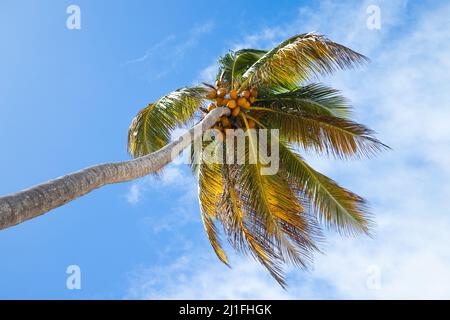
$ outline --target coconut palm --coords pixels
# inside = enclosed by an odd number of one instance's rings
[[[160,170],[193,141],[200,142],[200,149],[191,151],[191,167],[199,182],[199,196],[201,215],[208,238],[218,258],[226,264],[230,264],[220,241],[218,225],[222,225],[224,234],[233,248],[242,253],[251,255],[264,266],[281,285],[286,285],[282,269],[287,262],[307,269],[322,237],[321,226],[333,228],[343,234],[370,233],[371,221],[365,200],[342,187],[307,164],[300,153],[312,152],[343,159],[371,155],[387,147],[372,136],[373,132],[366,127],[350,120],[350,107],[347,100],[337,90],[315,82],[318,76],[331,73],[338,69],[345,69],[366,62],[365,57],[320,35],[310,33],[293,36],[269,51],[250,49],[231,51],[220,59],[215,84],[204,83],[194,87],[179,89],[161,98],[140,111],[131,124],[128,134],[128,150],[135,159],[123,162],[99,165],[51,181],[18,193],[0,198],[0,228],[6,228],[46,212],[106,184],[128,181]],[[279,146],[279,169],[276,174],[263,175],[261,169],[266,165],[257,155],[256,136],[249,134],[245,136],[245,157],[255,156],[256,162],[240,164],[226,163],[222,151],[233,147],[224,135],[238,129],[245,131],[253,129],[278,129],[279,136],[274,138]],[[202,154],[207,149],[202,134],[211,127],[215,128],[213,158],[217,161],[206,161]],[[201,120],[179,139],[170,143],[174,128],[194,123],[197,119]]]

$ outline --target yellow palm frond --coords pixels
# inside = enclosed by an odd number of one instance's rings
[[[211,164],[203,162],[199,166],[199,197],[202,220],[209,240],[218,258],[224,263],[228,265],[228,261],[217,234],[217,230],[214,221],[217,217],[217,211],[223,191],[223,176],[221,170],[221,165],[217,164]]]
[[[283,286],[284,280],[281,267],[283,263],[290,262],[305,269],[312,258],[312,254],[317,248],[315,243],[319,230],[285,180],[279,175],[263,175],[261,170],[262,165],[258,160],[255,164],[246,164],[239,167],[236,174],[236,180],[231,184],[239,196],[240,209],[245,213],[246,220],[250,222],[249,234],[260,243],[266,244],[267,249],[262,251],[270,254],[270,259],[264,257],[259,259],[277,281]],[[255,143],[249,135],[247,154],[256,152]],[[258,258],[258,254],[252,254]],[[244,116],[244,121],[248,124]]]
[[[282,259],[274,248],[274,243],[260,230],[264,230],[265,226],[258,217],[248,216],[244,210],[244,205],[245,199],[241,199],[240,189],[236,184],[236,179],[240,170],[234,165],[224,165],[223,169],[225,180],[225,186],[219,216],[230,243],[238,252],[249,254],[262,264],[269,272],[282,286],[286,285],[283,276],[282,270],[279,264]]]

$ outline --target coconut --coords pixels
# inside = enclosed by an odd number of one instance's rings
[[[242,96],[245,98],[249,98],[250,96],[250,91],[246,90],[245,89],[242,93]]]
[[[231,109],[237,108],[236,107],[237,105],[235,100],[229,100],[227,104],[227,107]]]
[[[234,89],[230,91],[230,98],[234,100],[236,100],[238,96],[237,91],[236,93],[236,89],[235,91]]]
[[[215,99],[217,96],[216,90],[212,90],[208,92],[207,97],[210,99]]]
[[[228,118],[229,117],[224,117],[226,116],[222,117],[221,118],[221,122],[224,128],[226,128],[230,126],[230,122]]]
[[[251,97],[255,97],[256,99],[257,95],[257,90],[254,88],[253,87],[250,91],[250,93]]]
[[[240,111],[240,107],[237,107],[233,109],[231,113],[231,115],[235,117],[239,115]]]
[[[222,98],[217,98],[216,101],[218,107],[219,105],[219,107],[224,105],[224,99]]]
[[[226,95],[227,91],[225,88],[219,88],[217,91],[217,96],[221,98],[222,98]]]
[[[247,100],[243,97],[242,97],[238,99],[237,102],[238,106],[243,107],[245,107]]]

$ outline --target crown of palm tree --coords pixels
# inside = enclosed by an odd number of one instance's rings
[[[172,130],[207,112],[205,108],[209,102],[209,109],[226,106],[231,109],[231,115],[222,117],[215,127],[220,131],[241,128],[248,129],[252,128],[279,129],[280,170],[275,175],[262,175],[260,169],[265,165],[258,160],[255,164],[224,164],[220,161],[211,163],[202,160],[197,164],[193,163],[192,167],[199,180],[199,197],[202,219],[209,239],[216,254],[221,261],[228,265],[227,256],[222,248],[216,224],[220,223],[230,244],[238,251],[252,256],[265,266],[274,278],[284,287],[283,264],[292,263],[302,268],[308,267],[321,239],[321,225],[334,228],[343,234],[369,233],[372,222],[364,199],[340,186],[334,181],[310,167],[299,154],[299,150],[312,151],[342,159],[371,155],[387,147],[372,136],[373,132],[368,128],[349,119],[350,107],[347,100],[336,90],[314,81],[318,76],[331,73],[338,69],[345,69],[367,61],[365,57],[320,35],[308,33],[294,36],[269,51],[250,49],[229,52],[220,59],[216,85],[206,84],[190,88],[179,89],[165,96],[140,111],[130,127],[128,138],[128,148],[133,157],[139,157],[160,149],[170,141]],[[245,150],[247,155],[256,152],[255,143],[249,134]]]

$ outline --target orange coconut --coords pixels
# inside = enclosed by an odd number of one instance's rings
[[[229,117],[221,117],[221,122],[224,128],[226,128],[230,126],[230,122],[228,118]]]
[[[242,97],[238,99],[237,102],[238,106],[243,107],[246,105],[247,100],[244,98]]]
[[[223,98],[226,94],[227,92],[225,88],[219,88],[217,91],[217,96],[221,98]]]
[[[236,100],[238,97],[237,91],[233,89],[233,90],[230,91],[230,97],[231,99]]]
[[[216,101],[218,107],[219,105],[219,107],[224,105],[223,102],[224,99],[222,98],[217,98]]]
[[[231,113],[231,115],[235,117],[239,115],[240,111],[240,107],[237,107],[233,109]]]
[[[227,106],[228,108],[233,109],[237,107],[236,101],[234,100],[229,100],[227,104]]]
[[[210,99],[215,99],[217,96],[216,90],[212,90],[207,93],[207,97]]]

